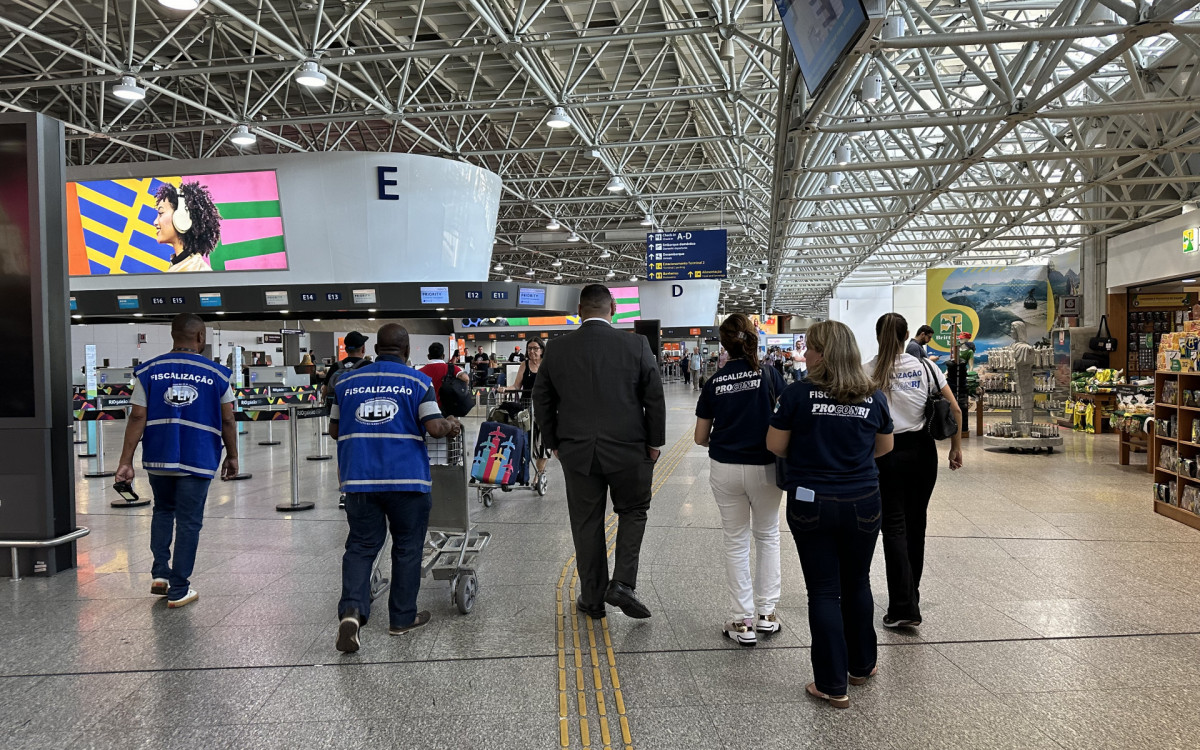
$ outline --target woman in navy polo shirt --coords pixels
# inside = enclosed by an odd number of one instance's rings
[[[796,543],[808,592],[809,623],[812,636],[811,657],[815,681],[807,686],[807,693],[840,708],[848,708],[847,684],[863,685],[875,672],[878,646],[873,622],[874,606],[869,577],[870,566],[881,525],[881,503],[875,458],[892,450],[892,423],[886,398],[867,377],[853,333],[841,322],[825,321],[814,325],[807,334],[809,377],[786,388],[771,420],[766,443],[771,452],[786,459],[787,519]]]
[[[721,343],[730,358],[704,385],[696,407],[695,443],[709,448],[711,488],[720,511],[724,533],[727,579],[731,597],[732,619],[724,625],[723,634],[743,646],[756,646],[757,633],[776,633],[781,627],[774,611],[780,597],[779,530],[779,507],[782,495],[776,483],[775,458],[766,447],[767,424],[775,402],[787,385],[774,368],[760,366],[758,359],[758,339],[755,326],[744,314],[736,313],[725,319],[719,330]],[[752,585],[750,562],[751,536],[757,547],[757,563]]]

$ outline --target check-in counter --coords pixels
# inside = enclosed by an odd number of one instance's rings
[[[297,373],[292,366],[253,366],[248,368],[250,376],[250,381],[247,386],[252,387],[274,385],[280,385],[296,387],[309,387],[311,379],[307,373]]]
[[[97,385],[128,385],[134,378],[134,369],[131,365],[130,367],[102,367],[96,369],[96,379]]]

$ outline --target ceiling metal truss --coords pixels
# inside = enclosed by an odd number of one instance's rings
[[[761,282],[774,310],[820,313],[836,286],[901,283],[933,265],[1011,263],[1044,257],[1167,215],[1200,196],[1200,83],[1195,62],[1200,24],[1193,0],[1130,3],[1123,0],[890,0],[878,37],[843,65],[822,97],[810,102],[803,95],[772,0],[204,0],[195,11],[172,11],[155,0],[6,0],[0,8],[0,110],[41,111],[67,121],[71,164],[333,150],[412,152],[463,160],[495,171],[504,181],[492,277],[571,282],[628,279],[643,274],[645,216],[666,229],[724,227],[730,231],[730,278],[724,286],[724,309],[757,309]],[[129,74],[148,92],[143,102],[121,102],[111,88]],[[293,74],[312,60],[328,78],[322,89],[299,85]],[[574,126],[559,130],[545,126],[548,111],[563,106]],[[229,140],[239,124],[250,127],[258,142],[242,149]],[[605,189],[615,175],[627,186],[620,194]],[[877,73],[880,96],[863,96]]]
[[[494,252],[495,278],[515,277],[567,283],[642,276],[647,215],[661,228],[730,228],[732,267],[765,271],[783,36],[772,2],[745,0],[205,0],[195,11],[173,11],[153,0],[5,0],[0,12],[0,109],[47,112],[69,123],[69,164],[331,150],[413,152],[464,160],[497,172],[504,184]],[[148,93],[144,101],[129,104],[111,96],[122,75],[133,75]],[[306,61],[316,61],[328,80],[322,89],[300,86],[292,76]],[[564,106],[574,126],[557,131],[544,125],[548,110]],[[258,141],[244,150],[228,140],[238,125],[247,125]],[[605,189],[611,177],[619,175],[627,190],[613,194]],[[562,229],[546,230],[549,220],[558,219]]]
[[[1082,247],[1086,243],[1180,211],[1181,204],[1200,198],[1200,92],[1196,62],[1199,28],[1194,0],[1126,3],[1121,0],[1003,0],[999,2],[894,0],[887,9],[892,21],[860,57],[844,67],[835,92],[813,104],[791,89],[791,125],[784,128],[785,147],[773,196],[780,204],[773,230],[771,303],[778,308],[824,314],[827,300],[838,286],[900,284],[936,264],[987,265],[1025,262]],[[869,77],[877,73],[883,82],[877,99]],[[848,143],[849,155],[836,149]]]

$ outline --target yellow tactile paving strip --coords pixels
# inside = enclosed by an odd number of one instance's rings
[[[599,620],[597,636],[597,620],[578,614],[576,602],[577,571],[573,554],[566,562],[561,573],[556,594],[556,629],[559,705],[559,731],[561,747],[571,747],[573,718],[577,720],[577,735],[580,747],[633,750],[633,740],[625,709],[617,663],[606,618]],[[690,450],[693,435],[686,431],[678,441],[663,453],[655,469],[652,495],[658,492]],[[618,518],[614,512],[606,520],[608,555],[613,555]],[[606,694],[611,694],[620,736],[614,737]],[[589,714],[589,691],[595,703],[595,717]],[[607,685],[601,663],[601,643],[608,676]],[[593,733],[593,719],[599,730],[598,742]],[[572,692],[569,676],[574,675]],[[586,636],[587,648],[582,647]]]

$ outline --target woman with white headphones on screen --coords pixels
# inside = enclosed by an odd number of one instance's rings
[[[211,271],[209,256],[220,241],[220,214],[207,188],[197,182],[183,183],[179,188],[169,183],[163,184],[155,194],[158,216],[154,223],[157,233],[156,238],[159,243],[171,245],[174,249],[168,272]]]

